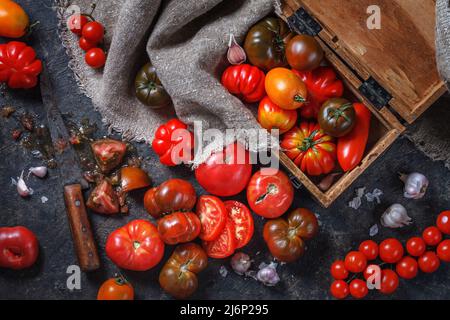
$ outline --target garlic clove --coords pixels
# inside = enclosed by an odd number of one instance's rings
[[[230,64],[235,65],[239,65],[245,62],[247,58],[245,51],[237,42],[233,34],[230,34],[229,46],[227,54],[227,58]]]
[[[40,178],[44,178],[47,175],[48,171],[47,167],[42,166],[40,167],[33,167],[29,169],[29,172],[35,176]]]
[[[21,197],[25,198],[32,195],[34,193],[33,189],[29,188],[28,187],[25,182],[23,178],[23,176],[24,172],[22,170],[21,176],[16,179],[18,179],[17,181],[13,179],[12,180],[13,184],[16,185],[17,191]]]
[[[381,218],[381,223],[384,227],[393,228],[400,228],[411,224],[412,223],[412,219],[408,216],[407,211],[402,205],[398,204],[394,204],[385,211]]]

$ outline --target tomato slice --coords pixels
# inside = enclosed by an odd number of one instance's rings
[[[236,249],[240,249],[248,244],[252,238],[254,231],[254,223],[253,218],[247,206],[240,202],[231,200],[224,203],[227,210],[228,216],[233,222],[235,227]]]
[[[224,228],[217,239],[213,241],[207,242],[209,241],[204,241],[203,245],[208,256],[215,259],[223,259],[229,257],[234,254],[236,248],[235,227],[234,222],[230,219],[226,219],[226,223]]]
[[[196,212],[200,219],[201,223],[201,232],[199,238],[205,241],[212,241],[218,238],[221,233],[225,227],[227,220],[227,211],[223,202],[218,198],[214,196],[206,195],[200,197],[197,204]]]

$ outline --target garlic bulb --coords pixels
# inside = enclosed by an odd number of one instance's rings
[[[280,281],[280,278],[277,272],[276,268],[277,264],[272,263],[268,265],[261,268],[257,274],[256,278],[265,285],[268,286],[273,286],[277,285]]]
[[[401,174],[400,179],[405,183],[404,190],[404,197],[410,199],[415,199],[415,200],[423,198],[426,192],[429,185],[429,181],[423,174],[419,173],[412,173],[408,175]]]
[[[381,219],[381,223],[384,227],[393,228],[400,228],[411,224],[412,223],[412,219],[408,216],[407,211],[402,205],[398,204],[394,204],[386,210],[386,212],[382,215]]]
[[[233,34],[230,34],[229,47],[227,54],[227,58],[230,64],[235,65],[239,65],[245,62],[247,58],[246,55],[245,51],[237,42]]]
[[[251,265],[251,261],[250,257],[246,254],[241,252],[237,252],[232,258],[230,263],[232,268],[238,275],[242,275],[246,273],[249,269]]]
[[[37,177],[42,178],[43,178],[47,175],[48,169],[47,171],[47,167],[42,166],[40,167],[33,167],[29,169],[29,172]]]

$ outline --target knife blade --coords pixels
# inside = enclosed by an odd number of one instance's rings
[[[75,151],[69,141],[70,136],[64,122],[60,111],[58,107],[58,101],[54,93],[53,83],[49,73],[47,65],[43,62],[44,66],[40,81],[41,94],[44,108],[47,114],[48,126],[52,140],[53,145],[57,144],[65,147],[55,150],[55,159],[58,165],[61,180],[64,192],[64,197],[67,214],[78,260],[81,269],[86,272],[97,270],[100,266],[97,250],[84,202],[82,191],[90,186],[83,177],[82,171],[79,165],[79,160]]]

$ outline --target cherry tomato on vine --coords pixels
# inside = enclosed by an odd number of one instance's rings
[[[450,235],[450,211],[443,211],[438,217],[436,223],[437,226],[441,232],[447,235]]]
[[[96,69],[100,68],[104,66],[106,62],[106,55],[104,51],[102,49],[98,48],[95,48],[91,49],[86,53],[85,60],[86,63],[93,68]]]
[[[446,262],[450,262],[450,240],[448,239],[443,241],[438,245],[437,250],[437,254],[440,260]]]
[[[423,239],[419,237],[413,237],[408,240],[406,246],[407,251],[410,255],[415,257],[419,257],[425,253],[426,249],[426,245]]]
[[[434,226],[430,226],[432,227],[429,227],[424,230],[422,235],[423,239],[427,245],[431,246],[435,246],[439,244],[442,240],[442,234],[438,228]]]
[[[103,39],[104,37],[104,28],[102,24],[96,21],[92,21],[87,23],[86,23],[82,29],[82,36],[87,40],[90,42],[99,44]]]
[[[82,36],[79,40],[79,46],[82,50],[87,51],[96,47],[97,45],[96,43],[88,41],[88,40],[83,37]]]
[[[399,284],[399,279],[397,274],[393,271],[389,269],[386,269],[381,271],[381,281],[380,292],[384,294],[390,294],[394,293],[397,289]]]
[[[350,282],[349,289],[351,296],[356,299],[361,299],[368,295],[368,288],[366,282],[360,279],[355,279]]]
[[[353,273],[359,273],[364,271],[367,265],[367,259],[365,255],[360,252],[356,251],[353,251],[348,253],[345,259],[344,263],[347,270]]]
[[[331,284],[330,291],[333,297],[337,298],[338,299],[345,299],[349,294],[349,287],[347,283],[345,281],[341,280],[336,280]]]
[[[408,256],[403,258],[397,263],[396,267],[396,271],[398,275],[402,278],[407,279],[412,279],[416,277],[418,273],[418,265],[417,261],[413,258]]]
[[[332,265],[330,269],[331,274],[334,279],[339,280],[344,280],[348,277],[349,273],[347,270],[346,270],[344,261],[340,260],[336,260]]]
[[[84,15],[77,14],[73,14],[68,20],[67,25],[69,30],[73,33],[77,35],[81,36],[83,28],[89,21],[88,17]]]
[[[437,256],[435,252],[429,251],[423,255],[419,258],[418,262],[420,270],[425,273],[432,273],[436,271],[439,267],[440,265],[440,261],[438,256]]]
[[[396,239],[392,238],[383,241],[379,246],[379,252],[380,258],[383,262],[390,263],[396,263],[401,260],[402,256],[403,258],[404,251],[403,247],[400,241]]]
[[[375,242],[371,240],[366,240],[361,243],[359,247],[359,251],[364,254],[369,261],[371,260],[375,260],[378,256],[379,249],[378,248],[378,244]]]

